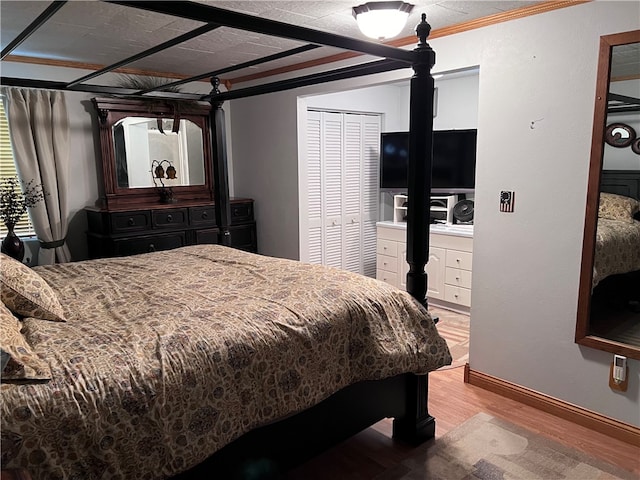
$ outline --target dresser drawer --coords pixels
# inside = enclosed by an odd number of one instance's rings
[[[444,300],[448,302],[470,307],[471,303],[471,290],[466,288],[458,287],[446,284],[445,285],[445,291]]]
[[[111,225],[111,229],[113,233],[122,233],[146,230],[151,226],[150,211],[136,211],[134,212],[124,212],[114,213],[110,215]]]
[[[472,270],[472,253],[454,250],[447,250],[446,255],[446,266],[448,267],[465,269],[466,270]]]
[[[397,273],[388,272],[383,270],[377,269],[376,274],[376,279],[383,281],[392,285],[396,287],[398,286],[398,278]]]
[[[211,228],[209,229],[204,229],[195,231],[195,244],[218,244],[219,228]]]
[[[383,270],[388,272],[397,273],[398,269],[397,261],[398,262],[397,256],[395,257],[390,256],[386,255],[382,255],[378,254],[377,257],[377,269]]]
[[[211,206],[193,207],[189,209],[189,221],[192,226],[203,226],[207,225],[216,226],[215,212],[215,208],[212,204]]]
[[[398,243],[393,241],[382,239],[377,239],[377,253],[381,255],[392,256],[397,256],[397,247]]]
[[[472,274],[470,270],[465,270],[457,268],[446,267],[445,276],[445,283],[455,286],[467,288],[471,288],[471,282]]]
[[[253,202],[239,202],[237,203],[231,203],[230,208],[230,222],[232,225],[235,224],[253,221],[254,218],[253,213]]]
[[[188,226],[188,213],[187,209],[171,209],[169,210],[157,210],[152,212],[152,223],[154,228],[179,228]]]
[[[116,256],[124,256],[172,249],[184,246],[186,245],[185,232],[176,232],[177,233],[143,236],[114,240],[113,245],[113,254]]]
[[[231,246],[239,249],[253,252],[257,251],[257,238],[256,227],[255,222],[250,224],[238,226],[233,226],[229,228],[231,238],[230,241]]]

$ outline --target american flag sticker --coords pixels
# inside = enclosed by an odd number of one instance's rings
[[[515,192],[509,191],[501,191],[500,196],[500,212],[514,212],[515,196]]]

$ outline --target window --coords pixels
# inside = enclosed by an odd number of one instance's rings
[[[4,106],[4,97],[0,95],[0,179],[13,177],[17,175],[9,133],[9,128]],[[16,226],[15,233],[20,236],[29,236],[35,234],[28,212],[27,212]],[[0,236],[4,237],[7,232],[4,223],[0,221]]]

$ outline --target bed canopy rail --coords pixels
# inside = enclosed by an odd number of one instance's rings
[[[435,62],[435,54],[426,41],[431,29],[424,13],[416,32],[420,42],[414,50],[406,50],[382,44],[351,38],[193,2],[113,1],[104,2],[206,23],[199,27],[137,54],[69,82],[9,77],[2,76],[2,85],[19,87],[84,92],[120,96],[128,98],[183,100],[206,100],[212,104],[214,175],[216,190],[228,190],[226,159],[226,148],[223,144],[224,136],[224,115],[219,112],[224,101],[307,86],[321,83],[412,67],[415,72],[411,80],[410,107],[410,153],[408,194],[413,201],[408,211],[407,232],[408,261],[410,265],[407,290],[422,303],[426,304],[426,275],[423,270],[427,260],[429,231],[428,214],[431,177],[431,146],[433,91],[434,84],[430,71]],[[167,83],[143,90],[118,86],[90,84],[86,81],[206,33],[221,26],[306,42],[305,45],[259,59]],[[224,92],[219,91],[220,75],[318,48],[328,46],[377,57],[381,59],[342,68]],[[2,50],[2,58],[6,58],[11,52],[55,15],[68,2],[55,1]],[[210,77],[213,88],[209,95],[168,91],[171,87],[205,79]],[[218,206],[223,206],[220,218],[222,244],[228,236],[228,217],[223,210],[229,195],[223,191],[216,194]]]
[[[222,106],[224,101],[399,69],[412,68],[414,73],[410,81],[409,162],[407,237],[407,260],[410,267],[407,276],[407,290],[417,301],[426,306],[427,275],[425,271],[429,249],[429,213],[431,182],[434,81],[431,75],[431,69],[435,63],[435,54],[427,42],[431,28],[427,22],[425,13],[416,29],[419,44],[412,50],[408,50],[297,26],[193,2],[157,1],[107,1],[134,8],[201,22],[205,25],[174,39],[72,81],[62,82],[1,76],[2,85],[9,86],[114,95],[134,99],[207,100],[211,105],[211,137],[216,218],[220,231],[220,243],[228,246],[230,218],[225,118]],[[114,71],[127,64],[219,27],[223,26],[305,42],[302,46],[260,59],[212,71],[144,90],[120,87],[89,84],[84,82],[101,74]],[[219,88],[221,74],[318,48],[323,46],[334,47],[379,59],[329,71],[223,92]],[[412,441],[423,440],[434,436],[435,422],[427,410],[427,375],[417,375],[406,388],[406,416],[394,422],[394,436]],[[64,6],[65,2],[54,2],[47,10],[1,52],[4,58]],[[208,95],[165,91],[169,87],[202,80],[209,77],[213,88]]]
[[[633,97],[609,92],[608,95],[607,113],[611,114],[633,112],[640,111],[640,98]]]

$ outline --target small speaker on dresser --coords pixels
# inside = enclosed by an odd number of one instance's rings
[[[453,216],[456,224],[473,224],[474,210],[474,202],[471,200],[465,199],[456,203],[453,209]]]

